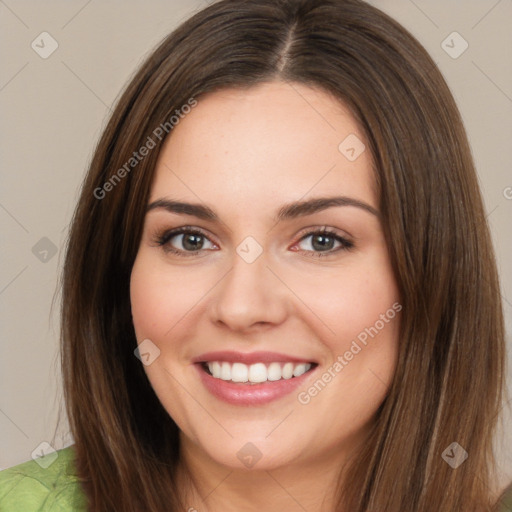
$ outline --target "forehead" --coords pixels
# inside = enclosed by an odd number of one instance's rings
[[[364,136],[350,112],[343,104],[324,91],[299,84],[272,82],[245,89],[227,89],[205,95],[198,100],[198,105],[175,126],[165,142],[158,159],[149,201],[169,196],[215,204],[216,208],[237,206],[239,215],[252,215],[256,204],[261,211],[275,210],[275,205],[303,198],[340,193],[366,201],[377,208],[371,157],[365,148]]]

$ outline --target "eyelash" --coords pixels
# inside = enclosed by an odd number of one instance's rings
[[[154,242],[159,246],[167,253],[172,253],[181,257],[189,257],[194,256],[205,249],[201,249],[194,251],[185,251],[177,249],[168,244],[171,239],[176,236],[182,234],[193,234],[209,239],[205,233],[198,229],[191,226],[185,226],[176,229],[164,231],[162,234],[156,235]],[[334,231],[326,227],[306,232],[297,242],[298,244],[310,236],[319,234],[331,236],[342,245],[336,249],[331,249],[327,251],[308,251],[300,250],[296,252],[308,253],[308,257],[326,257],[342,250],[350,250],[354,248],[354,243],[339,235]]]

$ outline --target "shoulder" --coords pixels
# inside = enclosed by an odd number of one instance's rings
[[[5,512],[17,512],[21,510],[25,512],[65,512],[72,511],[83,512],[87,510],[85,497],[82,491],[79,480],[75,473],[74,458],[74,448],[71,446],[47,455],[47,459],[43,463],[42,459],[31,460],[7,469],[0,472],[0,511]]]

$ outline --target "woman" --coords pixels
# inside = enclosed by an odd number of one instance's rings
[[[416,40],[384,13],[358,0],[221,0],[198,13],[173,32],[146,61],[120,99],[95,152],[73,221],[63,277],[62,362],[67,410],[75,443],[50,467],[64,475],[51,496],[76,510],[265,510],[465,512],[500,510],[491,445],[503,398],[504,331],[497,272],[470,149],[456,105],[437,67]],[[24,500],[20,470],[3,477],[12,500]]]

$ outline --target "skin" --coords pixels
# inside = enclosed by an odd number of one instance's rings
[[[147,213],[141,243],[131,275],[131,299],[133,320],[138,342],[149,339],[160,349],[160,355],[144,369],[158,398],[180,428],[183,457],[180,474],[190,510],[229,511],[333,510],[333,487],[341,466],[366,439],[376,412],[385,397],[396,368],[399,314],[387,323],[308,404],[299,403],[297,395],[311,387],[350,347],[352,342],[400,300],[379,216],[354,206],[334,206],[306,216],[275,222],[273,216],[284,203],[326,196],[342,195],[362,201],[379,211],[370,151],[365,150],[352,162],[337,147],[351,133],[364,142],[364,136],[347,108],[327,93],[304,85],[270,82],[246,90],[228,89],[202,96],[195,108],[176,126],[160,152],[148,204],[163,198],[208,205],[221,219],[217,222],[155,208]],[[318,362],[318,366],[299,390],[268,404],[248,407],[232,405],[215,398],[203,385],[191,359],[211,350],[280,352]],[[205,234],[199,254],[181,257],[165,250],[154,241],[163,231],[188,225],[202,230]],[[340,242],[330,242],[327,255],[313,244],[315,230],[327,227],[354,243],[354,248],[338,250]],[[235,250],[248,235],[257,241],[264,252],[252,263],[247,263]],[[250,470],[241,463],[236,454],[249,441],[262,453],[262,458]],[[166,245],[191,253],[179,234]],[[185,467],[194,476],[194,486],[185,479]]]

